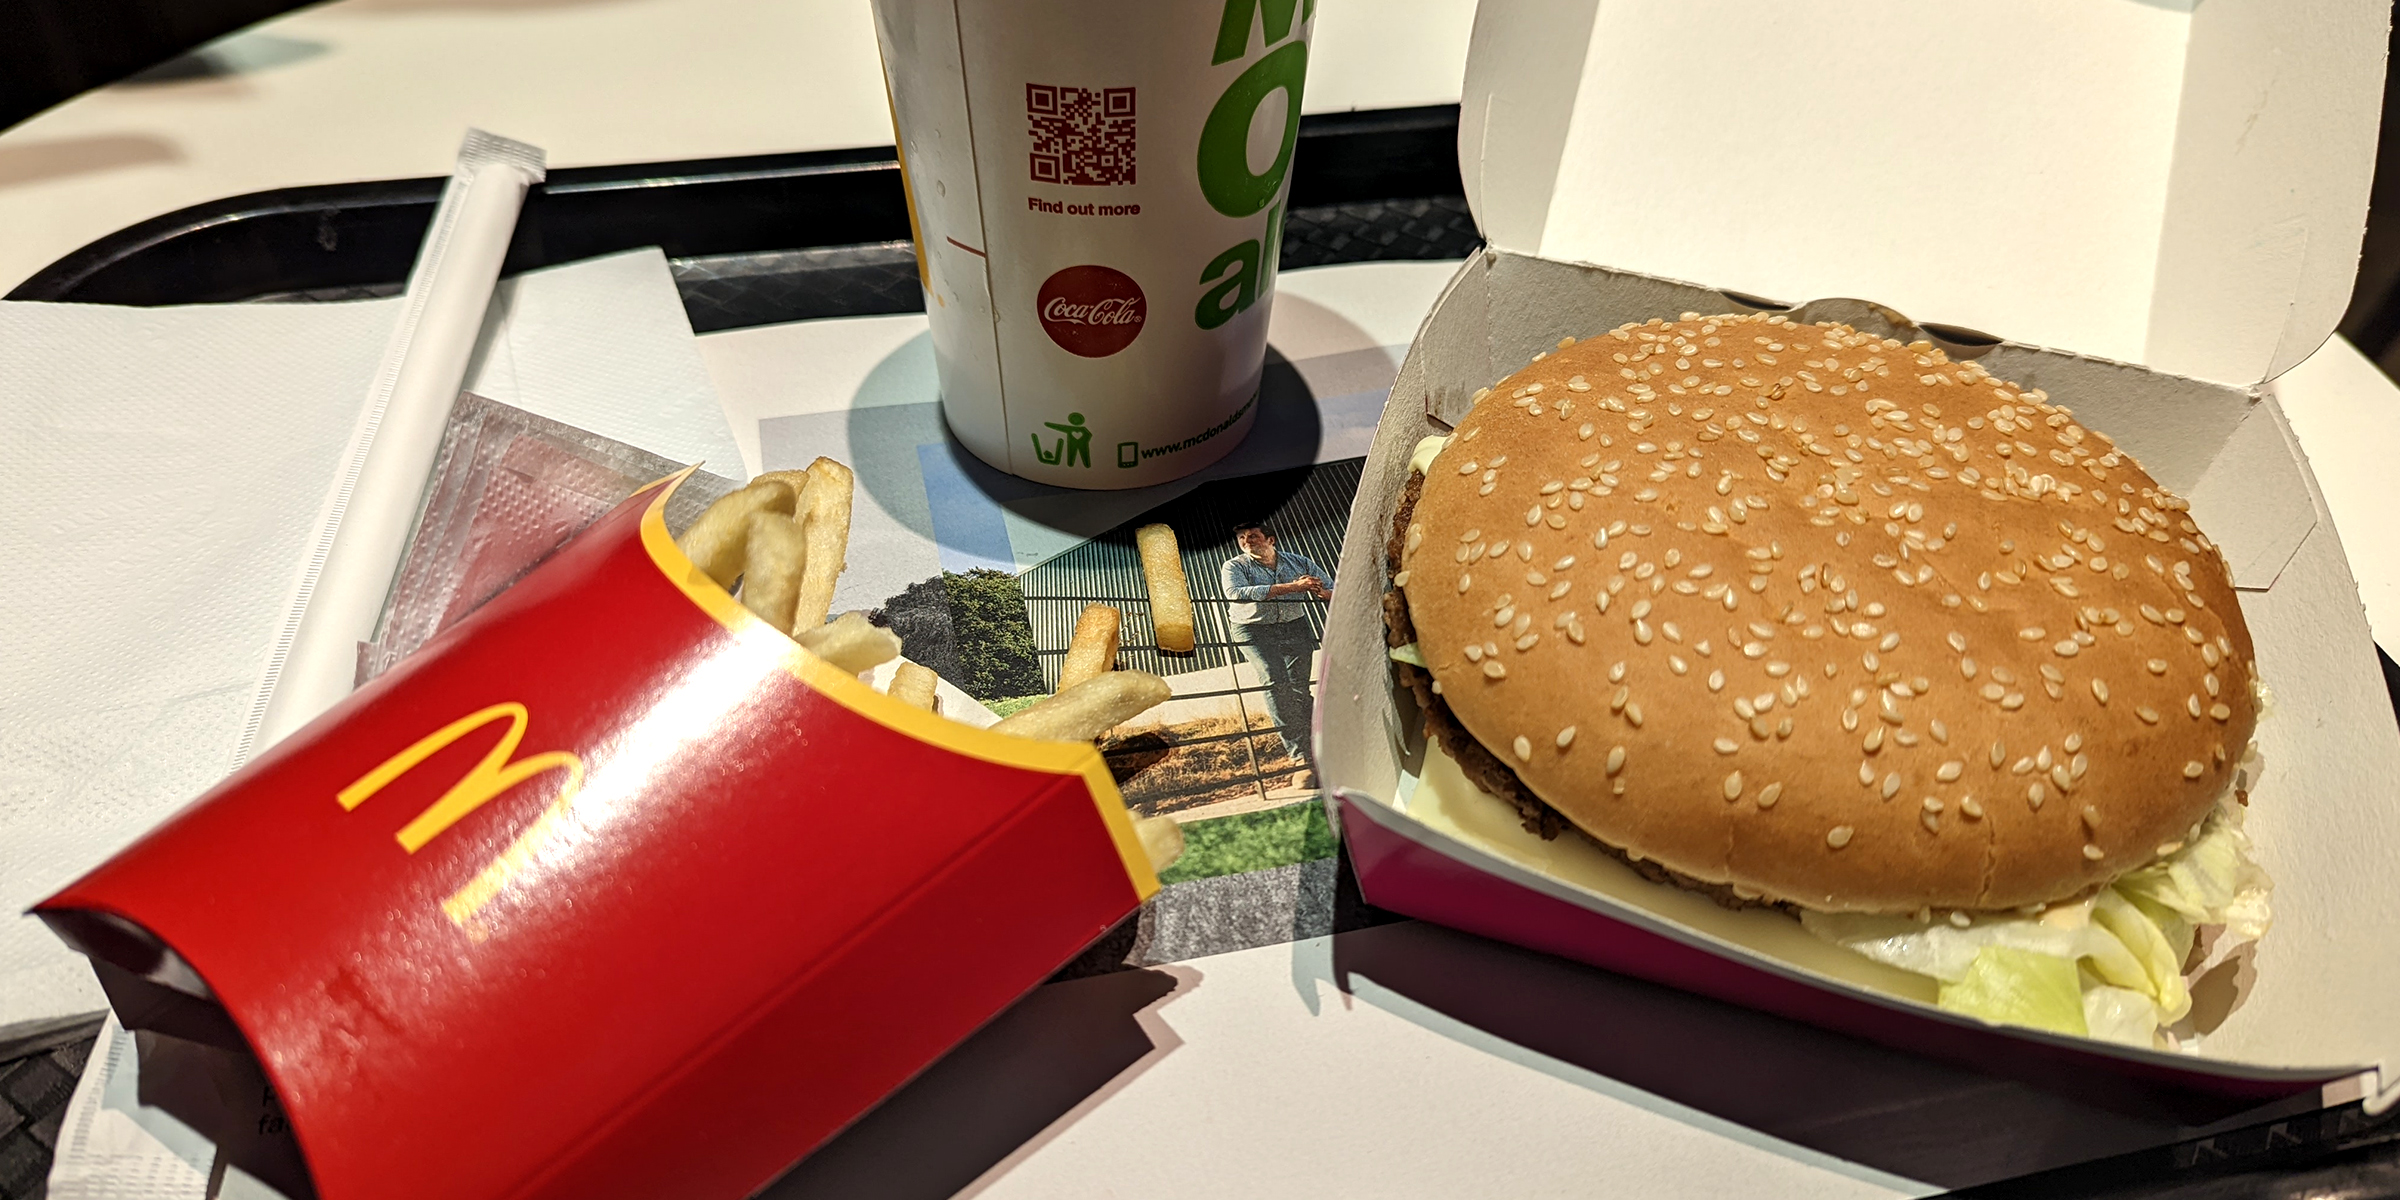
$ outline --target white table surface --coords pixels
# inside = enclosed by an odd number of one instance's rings
[[[101,88],[0,133],[0,292],[71,250],[134,222],[205,200],[281,186],[443,174],[470,123],[544,146],[555,166],[671,160],[891,143],[892,135],[865,0],[344,0],[278,18],[216,43],[182,79]],[[1370,985],[1348,998],[1323,983],[1322,947],[1310,942],[1203,961],[1143,1019],[1160,1049],[978,1178],[971,1190],[997,1195],[1159,1191],[1206,1194],[1287,1190],[1298,1162],[1316,1190],[1345,1191],[1365,1163],[1391,1194],[1572,1193],[1614,1186],[1647,1193],[1767,1182],[1788,1194],[1891,1195],[1925,1191],[1925,1184],[1841,1162],[1489,1036]],[[2274,388],[2314,465],[2383,644],[2400,647],[2400,537],[2380,510],[2400,448],[2400,392],[2338,338]],[[1455,102],[1474,0],[1321,0],[1306,109],[1317,111]],[[1314,1045],[1320,1092],[1263,1098],[1250,1114],[1191,1111],[1191,1097],[1226,1093],[1184,1076],[1239,1066],[1248,1045]],[[1565,1152],[1528,1158],[1515,1178],[1447,1176],[1477,1148],[1531,1138]],[[1211,1128],[1249,1145],[1248,1165],[1283,1159],[1274,1171],[1189,1169]],[[1173,1151],[1113,1180],[1087,1172],[1112,1154],[1090,1144],[1119,1138]],[[1320,1132],[1262,1119],[1321,1109]],[[1408,1046],[1404,1061],[1358,1053],[1365,1043]],[[1241,1188],[1193,1186],[1196,1173]],[[1161,1119],[1185,1136],[1155,1138]]]

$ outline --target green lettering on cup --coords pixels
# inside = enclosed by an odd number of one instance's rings
[[[1256,302],[1260,283],[1261,253],[1259,241],[1251,240],[1235,245],[1214,258],[1204,271],[1200,282],[1206,283],[1223,273],[1226,277],[1203,295],[1196,308],[1195,319],[1198,326],[1205,330],[1218,328]]]
[[[1203,193],[1216,210],[1230,217],[1245,217],[1260,211],[1272,202],[1282,185],[1296,146],[1307,60],[1307,44],[1295,40],[1263,56],[1236,78],[1221,96],[1205,122],[1198,149],[1198,173]],[[1278,154],[1266,173],[1254,175],[1249,170],[1247,148],[1252,115],[1267,96],[1279,89],[1287,92],[1285,125]]]
[[[1222,16],[1212,66],[1241,59],[1247,51],[1254,12],[1263,17],[1264,45],[1271,46],[1289,36],[1292,27],[1295,3],[1299,4],[1301,17],[1304,21],[1313,14],[1314,0],[1227,0]]]

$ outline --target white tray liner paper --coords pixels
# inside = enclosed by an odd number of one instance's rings
[[[1997,375],[2044,388],[2194,501],[2194,515],[2237,566],[2237,585],[2274,703],[2258,734],[2267,769],[2252,799],[2248,827],[2275,882],[2275,928],[2258,948],[2256,989],[2202,1045],[2199,1059],[2011,1029],[1998,1036],[2064,1043],[2107,1056],[2220,1067],[2225,1074],[2254,1078],[2400,1064],[2400,1024],[2388,1007],[2400,990],[2400,962],[2387,933],[2400,925],[2400,800],[2390,768],[2400,750],[2358,600],[2336,535],[2275,403],[2239,389],[2034,347],[2003,344],[1979,360]],[[1473,394],[1567,336],[1588,337],[1632,320],[1743,310],[1745,305],[1708,288],[1492,250],[1466,264],[1427,320],[1392,392],[1346,533],[1342,576],[1377,584],[1343,589],[1328,620],[1325,693],[1349,702],[1321,705],[1321,757],[1327,782],[1383,826],[1505,878],[1771,971],[1842,989],[1883,1005],[1899,1003],[1818,978],[1559,881],[1542,878],[1420,826],[1392,803],[1420,739],[1395,704],[1382,636],[1385,540],[1415,442],[1464,415]]]
[[[399,298],[318,304],[229,304],[154,308],[0,302],[0,407],[13,434],[0,442],[0,468],[16,483],[16,521],[0,526],[0,545],[22,578],[0,593],[0,629],[12,650],[0,710],[0,1026],[104,1008],[88,963],[22,910],[73,879],[240,765],[237,746],[294,581],[402,302]],[[501,283],[468,387],[518,408],[685,462],[704,460],[739,475],[739,459],[661,253],[652,248],[527,273]]]

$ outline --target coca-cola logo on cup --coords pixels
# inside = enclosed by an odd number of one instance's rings
[[[1091,264],[1068,267],[1051,275],[1038,290],[1037,311],[1043,327],[1054,342],[1071,353],[1088,358],[1106,357],[1127,348],[1140,333],[1146,314],[1145,296],[1136,282],[1126,274],[1106,266]]]

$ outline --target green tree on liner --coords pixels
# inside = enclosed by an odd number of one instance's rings
[[[944,572],[943,583],[949,601],[951,628],[961,673],[952,682],[980,701],[1045,693],[1047,688],[1038,663],[1023,596],[1014,575],[985,567],[962,573]]]

